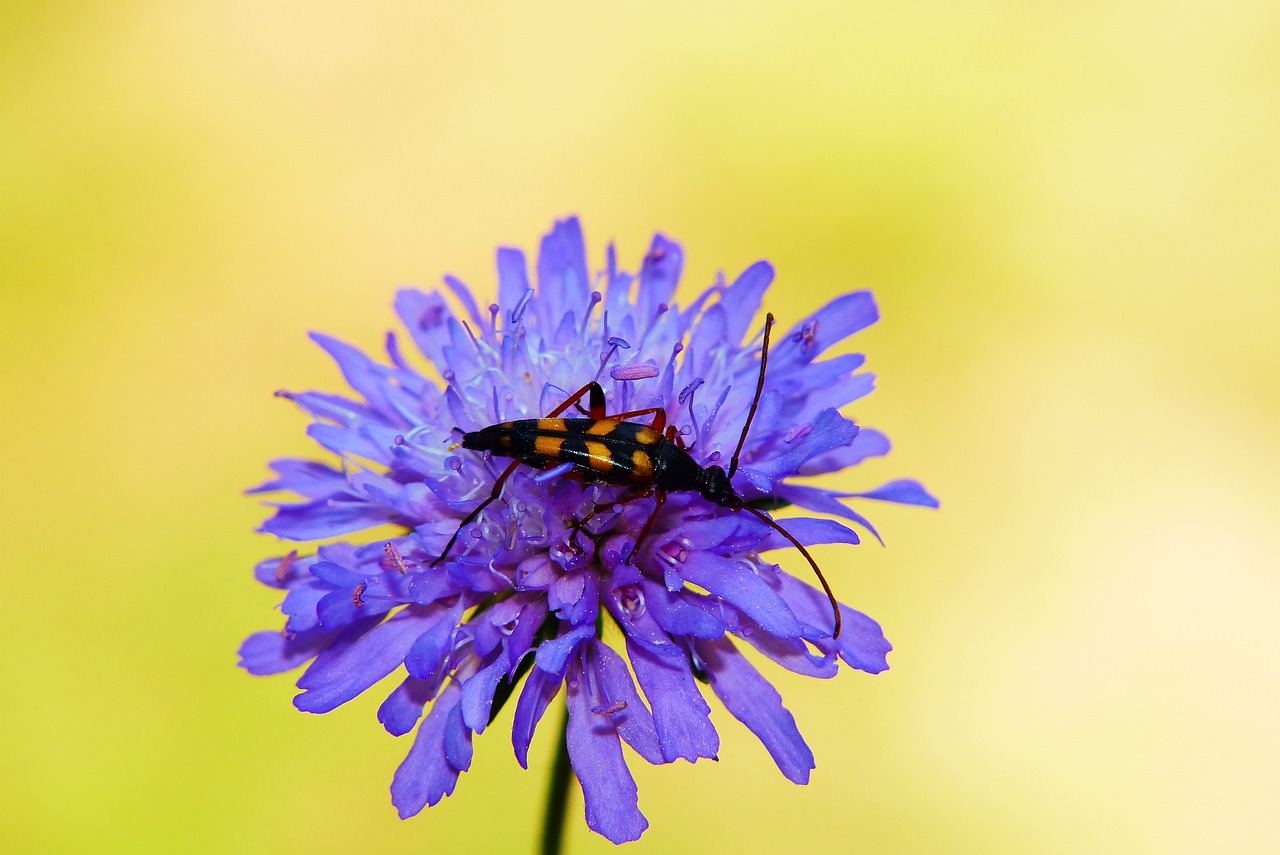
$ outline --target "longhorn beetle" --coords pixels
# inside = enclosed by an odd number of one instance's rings
[[[835,595],[807,548],[773,519],[741,498],[731,484],[745,440],[763,392],[773,314],[766,317],[758,380],[748,414],[727,472],[718,465],[702,466],[693,460],[675,425],[667,425],[665,408],[655,407],[607,415],[603,388],[593,379],[543,418],[508,421],[463,434],[462,447],[515,459],[496,480],[489,496],[465,517],[432,567],[445,560],[461,533],[490,504],[498,499],[506,481],[521,464],[546,470],[567,464],[572,466],[571,475],[589,483],[600,483],[634,488],[632,494],[598,506],[573,526],[575,535],[593,518],[607,509],[652,496],[655,506],[638,536],[626,562],[631,562],[654,523],[669,492],[696,492],[709,501],[733,511],[747,511],[791,542],[808,561],[828,597],[834,616],[833,638],[840,636],[841,614]],[[588,418],[561,418],[563,413],[585,396],[589,396]],[[648,426],[625,419],[653,416]]]

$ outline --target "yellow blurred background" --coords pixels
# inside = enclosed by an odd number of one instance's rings
[[[252,563],[280,549],[254,529],[265,511],[239,491],[264,479],[269,457],[311,453],[303,416],[270,394],[279,387],[338,389],[341,376],[304,334],[314,328],[374,349],[393,322],[390,298],[406,282],[434,288],[447,271],[492,294],[497,244],[534,247],[555,216],[582,215],[593,265],[610,239],[633,270],[655,229],[685,244],[685,293],[767,256],[780,273],[769,307],[794,319],[845,289],[874,288],[884,320],[856,342],[881,380],[851,414],[894,438],[894,454],[865,465],[850,487],[918,476],[943,499],[942,511],[870,507],[888,543],[819,553],[842,598],[879,619],[895,646],[889,673],[819,682],[770,669],[819,761],[809,787],[788,784],[756,741],[720,708],[721,762],[653,768],[631,757],[650,829],[633,852],[1142,853],[1280,851],[1280,667],[1277,663],[1280,529],[1280,7],[1273,2],[1152,3],[434,4],[343,5],[226,3],[5,4],[0,14],[0,330],[5,608],[0,624],[0,848],[7,852],[525,852],[534,845],[553,742],[545,726],[524,773],[498,721],[452,798],[405,823],[394,817],[387,786],[408,744],[381,731],[372,694],[324,717],[295,712],[291,677],[252,679],[233,664],[242,637],[278,625],[277,595],[252,582]],[[582,824],[580,802],[571,808],[570,853],[613,851]]]

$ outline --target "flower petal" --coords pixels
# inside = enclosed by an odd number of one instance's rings
[[[321,713],[328,712],[350,700],[388,675],[401,664],[414,641],[431,623],[433,615],[424,615],[418,607],[409,607],[385,622],[364,633],[352,643],[342,647],[334,646],[322,653],[298,681],[298,686],[305,690],[294,698],[294,705],[303,712]]]
[[[407,676],[401,683],[384,701],[379,708],[377,717],[387,731],[395,736],[401,736],[413,729],[422,715],[425,704],[431,700],[431,694],[428,682]]]
[[[563,676],[549,673],[538,667],[529,671],[517,705],[513,724],[512,739],[515,756],[522,767],[528,769],[527,756],[529,747],[537,726],[549,704],[558,692],[563,681]]]
[[[361,350],[324,334],[311,332],[310,337],[326,351],[338,364],[349,385],[363,396],[370,406],[383,416],[395,418],[398,414],[396,399],[401,406],[413,407],[413,401],[404,390],[391,381],[390,376],[395,374],[395,369],[377,365]]]
[[[711,639],[723,637],[725,630],[724,625],[705,611],[689,603],[681,596],[652,581],[646,580],[641,584],[649,609],[660,626],[672,635]]]
[[[460,772],[448,762],[445,753],[446,726],[461,697],[461,690],[456,683],[451,683],[440,694],[419,729],[413,745],[396,772],[391,786],[392,802],[402,820],[418,814],[425,806],[437,804],[441,799],[453,792]]]
[[[444,281],[446,285],[467,311],[473,323],[478,327],[482,326],[483,322],[473,294],[466,284],[453,275],[445,275]]]
[[[766,261],[761,260],[754,263],[741,273],[731,286],[725,289],[720,298],[719,304],[724,307],[728,322],[725,332],[726,337],[725,341],[732,345],[740,344],[759,308],[763,297],[775,274],[773,266]]]
[[[287,617],[286,630],[293,633],[303,633],[319,627],[319,618],[317,607],[320,600],[332,590],[315,579],[306,579],[290,588],[286,594],[280,609]]]
[[[269,587],[287,589],[305,582],[308,578],[307,570],[316,559],[314,555],[299,557],[296,549],[283,556],[267,559],[255,565],[254,574],[256,580]]]
[[[446,722],[444,734],[444,751],[446,760],[452,768],[458,772],[463,772],[469,769],[473,755],[472,732],[465,724],[462,707],[466,703],[464,686],[464,700],[452,709]]]
[[[315,656],[332,641],[334,634],[322,631],[304,635],[291,635],[278,631],[263,631],[252,634],[242,644],[239,650],[239,666],[257,676],[270,675],[292,670]]]
[[[760,739],[784,775],[793,782],[803,784],[808,782],[810,772],[815,766],[813,754],[801,736],[790,712],[782,705],[780,695],[738,651],[727,638],[718,641],[702,640],[695,642],[695,649],[702,660],[713,690],[731,714],[745,725]]]
[[[432,680],[449,653],[454,649],[454,635],[467,605],[465,599],[461,598],[448,609],[441,609],[435,612],[435,618],[420,633],[413,643],[404,659],[406,669],[411,676],[426,681]]]
[[[770,356],[770,366],[789,367],[811,361],[831,346],[876,322],[880,314],[870,291],[860,291],[839,296],[817,311],[794,326],[774,348]]]
[[[536,653],[536,663],[538,668],[549,673],[564,673],[565,664],[581,643],[595,634],[595,625],[578,627],[552,640],[544,642],[538,646]]]
[[[694,762],[701,757],[716,759],[719,746],[718,735],[709,717],[710,709],[697,687],[687,656],[662,656],[654,653],[629,638],[627,645],[628,654],[637,679],[651,705],[654,722],[665,760],[670,763],[679,758]]]
[[[482,733],[489,722],[489,715],[498,681],[506,674],[506,658],[499,657],[463,683],[463,697],[459,707],[466,727],[478,734]]]
[[[449,367],[444,351],[449,343],[448,321],[454,316],[442,296],[437,293],[426,294],[415,289],[404,289],[397,293],[394,302],[394,308],[418,349],[442,372]]]
[[[856,545],[861,543],[857,533],[837,521],[822,518],[790,517],[777,522],[801,543],[807,546],[838,543]],[[792,548],[791,542],[775,531],[771,531],[756,549],[760,552]]]
[[[576,312],[580,319],[586,311],[591,282],[586,269],[585,248],[581,224],[575,216],[555,223],[551,231],[542,240],[537,264],[539,301],[549,310],[545,320],[558,319],[567,311]]]
[[[292,492],[310,499],[326,498],[335,494],[346,491],[347,484],[343,473],[339,470],[318,462],[298,459],[286,458],[271,461],[269,467],[277,473],[277,478],[245,491],[250,494],[283,491]]]
[[[680,245],[660,234],[655,234],[649,250],[644,257],[639,275],[638,308],[642,320],[648,321],[658,314],[660,306],[668,304],[674,295],[683,268],[683,251]]]
[[[395,432],[375,425],[367,421],[354,428],[322,423],[313,423],[307,427],[306,433],[323,448],[340,456],[352,456],[374,461],[386,465],[391,465],[393,455],[389,452],[394,446]],[[385,432],[385,436],[374,437],[381,432]]]
[[[768,632],[783,637],[797,637],[805,633],[805,629],[774,590],[742,561],[727,558],[708,552],[693,552],[678,570],[682,578],[699,586],[743,611]]]
[[[822,411],[812,422],[812,428],[808,435],[792,444],[785,452],[769,459],[752,463],[750,468],[744,466],[742,471],[759,490],[769,493],[775,480],[794,475],[804,463],[817,456],[832,449],[849,444],[857,435],[859,427],[833,408]]]
[[[332,591],[322,597],[316,606],[316,613],[322,626],[327,629],[339,630],[362,618],[373,617],[387,612],[396,604],[376,601],[355,603],[360,594],[358,587],[352,587]]]
[[[498,249],[496,257],[499,289],[498,296],[499,305],[510,311],[515,309],[530,290],[526,259],[523,252],[514,248],[503,247]],[[511,323],[510,315],[506,320]]]
[[[920,482],[910,479],[903,479],[889,482],[871,491],[845,494],[850,497],[858,497],[911,505],[933,508],[937,508],[941,505],[938,500],[930,494]]]
[[[778,498],[791,502],[808,510],[840,516],[852,520],[867,529],[883,545],[883,540],[869,521],[860,514],[841,503],[837,497],[844,495],[813,487],[799,485],[783,484],[776,489],[775,494]]]
[[[567,745],[572,766],[582,788],[585,804],[586,821],[590,828],[616,844],[637,840],[648,826],[648,822],[638,808],[638,790],[624,759],[618,734],[610,719],[592,712],[600,704],[589,691],[589,679],[576,664],[567,681]]]
[[[741,634],[742,638],[774,662],[793,672],[821,679],[826,679],[836,676],[838,669],[835,653],[826,651],[821,654],[814,653],[804,639],[796,638],[780,638],[748,625]],[[812,639],[816,646],[822,639]]]
[[[595,697],[600,707],[592,712],[609,718],[620,736],[642,757],[652,764],[660,764],[666,762],[651,713],[636,689],[630,673],[623,659],[608,646],[597,639],[591,642],[588,655],[589,667],[594,668],[597,678]]]
[[[678,655],[683,652],[672,640],[670,635],[664,630],[649,610],[645,593],[639,585],[625,585],[604,596],[604,604],[626,635],[629,642],[636,642],[659,654]]]
[[[825,651],[833,650],[851,667],[873,674],[888,670],[887,655],[892,649],[878,623],[863,613],[841,604],[842,631],[838,640],[829,638],[833,628],[832,612],[826,595],[812,586],[787,574],[779,574],[780,593],[802,621],[823,631],[827,637],[813,640],[814,645]]]

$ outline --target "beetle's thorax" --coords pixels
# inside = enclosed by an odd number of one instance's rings
[[[734,489],[724,469],[718,465],[712,465],[703,469],[699,480],[698,491],[703,497],[716,504],[731,509],[737,509],[743,506],[744,502]]]

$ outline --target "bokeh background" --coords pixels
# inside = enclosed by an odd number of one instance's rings
[[[881,383],[851,414],[895,438],[894,454],[865,465],[850,486],[919,476],[943,499],[943,510],[874,508],[887,543],[820,553],[842,597],[880,619],[895,646],[889,673],[817,682],[771,671],[819,759],[809,787],[787,784],[756,740],[720,709],[721,762],[634,768],[651,828],[634,852],[1085,853],[1262,852],[1280,849],[1280,668],[1277,651],[1280,443],[1280,7],[1275,2],[1029,4],[993,2],[628,4],[12,3],[0,10],[0,356],[4,602],[0,628],[0,847],[6,851],[175,852],[531,851],[553,742],[546,727],[523,773],[500,726],[478,740],[476,762],[453,797],[408,823],[396,819],[386,788],[408,744],[381,731],[370,696],[321,718],[291,708],[292,678],[252,679],[233,665],[241,637],[279,623],[275,595],[252,582],[251,565],[279,547],[254,529],[265,511],[239,491],[265,478],[267,458],[308,452],[303,416],[270,394],[279,387],[337,389],[341,377],[304,333],[315,328],[376,349],[398,285],[435,286],[448,271],[489,293],[497,243],[531,248],[556,216],[580,213],[596,263],[611,239],[633,267],[656,229],[685,243],[687,290],[767,256],[780,272],[770,308],[795,318],[846,289],[873,287],[885,319],[858,339]],[[580,802],[571,810],[570,853],[611,851],[582,824]]]

